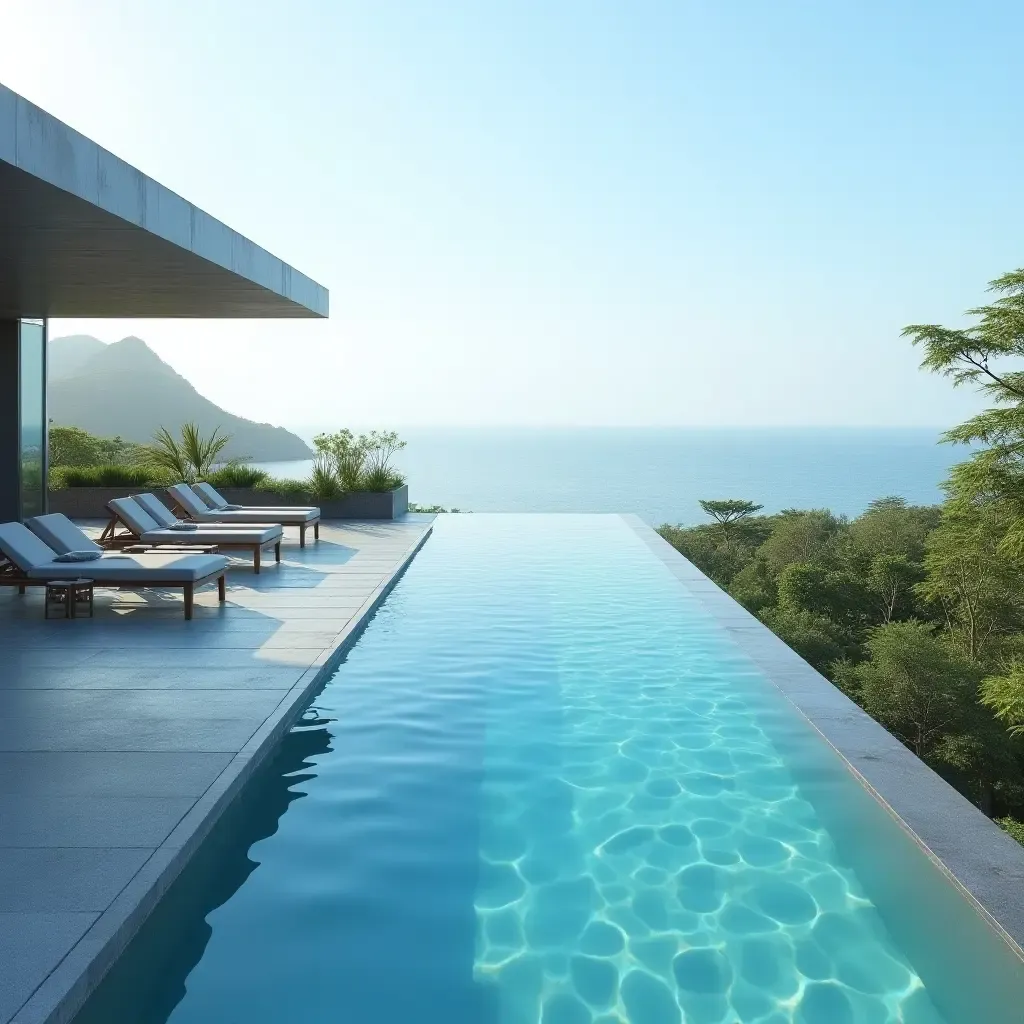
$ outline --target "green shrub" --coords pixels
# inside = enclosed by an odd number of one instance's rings
[[[463,512],[458,508],[446,508],[439,505],[421,506],[410,502],[407,509],[411,513],[436,514],[445,514],[449,513],[456,514]]]
[[[372,431],[368,434],[355,435],[350,429],[343,429],[331,434],[323,433],[314,437],[314,446],[324,466],[333,469],[333,475],[343,491],[363,491],[380,492],[392,490],[406,481],[389,466],[391,458],[407,444],[394,432]]]
[[[358,489],[374,493],[388,492],[399,487],[405,482],[403,476],[384,466],[376,466],[364,472],[361,476]]]
[[[1009,816],[1000,818],[996,818],[996,823],[1013,838],[1024,846],[1024,823]]]
[[[144,466],[128,466],[113,464],[82,467],[65,467],[60,470],[62,487],[145,487],[160,486],[168,483],[167,475],[156,468]]]
[[[266,471],[242,462],[232,462],[208,473],[205,478],[207,482],[216,488],[229,487],[258,489],[267,485],[271,478]]]
[[[343,490],[358,490],[368,450],[368,440],[365,435],[356,436],[350,429],[342,429],[332,434],[322,433],[316,436],[313,443],[319,458],[328,461],[333,468],[334,474]]]
[[[317,501],[326,501],[335,499],[341,496],[343,489],[329,456],[320,451],[315,459],[308,486],[311,494]]]
[[[310,492],[310,482],[306,480],[285,479],[270,477],[263,485],[267,491],[279,497],[301,502],[307,502],[311,500],[312,496]]]

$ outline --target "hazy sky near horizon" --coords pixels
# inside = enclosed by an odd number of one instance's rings
[[[977,399],[917,370],[918,356],[898,334],[908,322],[959,322],[962,310],[982,300],[986,281],[1024,263],[1024,209],[1021,205],[1024,4],[960,0],[718,2],[578,0],[331,2],[74,0],[4,0],[0,80],[331,289],[329,321],[53,321],[52,334],[87,332],[109,341],[137,333],[210,398],[239,414],[300,429],[349,424],[949,425],[977,407]]]

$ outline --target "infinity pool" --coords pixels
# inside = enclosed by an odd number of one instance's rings
[[[434,534],[280,752],[217,831],[80,1016],[86,1022],[444,1024],[968,1024],[1020,1021],[1020,964],[932,862],[623,520],[613,516],[457,516],[440,518]],[[934,894],[916,903],[898,898],[903,875]]]

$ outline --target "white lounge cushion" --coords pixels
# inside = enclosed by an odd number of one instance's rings
[[[53,513],[30,518],[24,524],[57,554],[72,551],[89,551],[102,552],[102,547],[90,539],[82,530],[63,514]]]
[[[183,483],[168,486],[168,492],[185,512],[197,519],[209,516],[213,511],[200,496],[187,485]]]
[[[258,525],[227,527],[215,524],[183,523],[171,517],[172,525],[165,527],[159,526],[137,500],[132,498],[112,499],[108,504],[116,512],[140,541],[150,544],[180,544],[184,543],[227,544],[268,544],[283,537],[283,528],[279,525],[266,523]]]
[[[185,484],[177,484],[167,489],[177,502],[199,522],[208,522],[249,524],[264,523],[270,521],[285,525],[299,525],[319,519],[319,509],[247,509],[236,511],[218,511],[209,508],[200,497]]]
[[[214,523],[198,524],[195,531],[184,532],[171,529],[159,529],[145,532],[140,538],[143,543],[173,545],[206,544],[241,545],[255,544],[266,545],[282,539],[283,531],[282,526],[271,524],[244,526],[224,526]]]
[[[181,522],[153,493],[140,493],[131,497],[162,527],[169,528],[176,523]]]
[[[193,485],[193,489],[211,509],[218,510],[236,508],[239,506],[233,506],[210,484],[206,482],[201,482]]]
[[[129,586],[135,577],[139,580],[139,584],[178,583],[190,582],[226,570],[229,561],[222,555],[151,553],[127,555],[121,553],[103,552],[100,558],[88,563],[87,576],[98,583],[114,580]],[[56,553],[22,523],[6,523],[0,525],[0,551],[32,580],[62,579],[67,577],[67,565],[56,561]]]
[[[106,551],[101,558],[84,566],[82,571],[85,576],[100,584],[106,581],[131,585],[138,579],[138,585],[157,585],[161,583],[186,583],[227,570],[228,561],[224,556],[218,555],[147,552],[133,555]],[[27,571],[28,578],[38,580],[59,578],[67,573],[67,568],[52,561],[49,565],[35,566]]]
[[[108,502],[108,508],[115,513],[134,535],[141,538],[147,531],[159,529],[160,525],[134,498],[126,497],[124,498],[115,498]]]
[[[307,512],[314,512],[318,517],[320,513],[319,508],[310,506],[282,505],[267,506],[243,505],[229,503],[209,484],[204,482],[192,485],[192,488],[210,509],[217,511],[251,511],[292,513]]]
[[[35,566],[47,566],[52,564],[57,553],[22,523],[11,522],[0,524],[0,552],[24,573]]]
[[[298,525],[315,521],[319,518],[319,512],[315,510],[304,511],[273,509],[247,509],[236,511],[232,510],[210,511],[196,518],[201,522],[213,522],[226,525],[233,524],[264,524],[270,521],[283,525]]]

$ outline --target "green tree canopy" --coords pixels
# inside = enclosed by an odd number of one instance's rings
[[[881,553],[874,557],[869,566],[866,579],[866,588],[873,596],[877,621],[884,624],[894,620],[910,617],[914,611],[914,588],[922,581],[923,573],[921,566],[911,561],[903,554]]]
[[[1024,627],[1024,594],[1022,590],[1022,562],[1006,556],[1003,542],[1010,522],[1005,508],[996,503],[987,503],[970,511],[953,502],[944,511],[938,528],[929,536],[924,564],[927,577],[915,588],[918,594],[938,608],[951,639],[967,658],[978,660],[995,657],[1003,637]]]
[[[824,509],[806,511],[790,510],[780,515],[769,538],[761,545],[759,552],[773,572],[779,574],[789,564],[815,562],[828,563],[834,560],[835,553],[834,542],[843,525],[842,521]]]
[[[789,606],[779,605],[764,610],[759,617],[777,636],[820,672],[827,673],[831,665],[849,657],[857,645],[849,631],[825,616],[816,614],[805,609]]]
[[[1019,552],[1024,551],[1024,371],[1015,360],[1024,359],[1024,269],[1018,269],[990,282],[989,291],[999,296],[990,303],[966,311],[976,322],[967,328],[955,329],[933,324],[910,325],[902,332],[925,351],[922,367],[951,378],[955,387],[973,384],[992,402],[993,406],[944,434],[953,443],[984,445],[966,462],[955,469],[948,485],[953,499],[969,502],[978,497],[1001,499],[1014,505],[1015,519],[1003,542]]]
[[[119,437],[107,438],[94,435],[78,427],[50,424],[48,432],[49,465],[52,469],[70,467],[83,467],[101,465],[119,465],[148,461],[148,451],[145,447],[126,441]]]
[[[699,503],[703,511],[723,527],[727,528],[737,521],[748,518],[761,510],[763,506],[747,500],[739,499],[722,499],[718,500],[700,500]]]
[[[961,655],[922,621],[891,622],[872,630],[866,642],[871,659],[856,668],[860,697],[865,709],[920,757],[929,757],[944,736],[966,734],[975,723],[976,691],[982,674],[979,666]]]
[[[791,563],[780,573],[778,580],[778,601],[780,606],[803,610],[849,625],[855,625],[871,619],[876,604],[865,582],[846,569],[832,569],[816,563]]]
[[[868,562],[879,555],[900,556],[910,562],[920,562],[924,555],[925,540],[931,530],[937,525],[939,516],[938,508],[911,506],[901,497],[891,496],[872,501],[866,511],[851,522],[847,531],[852,555]]]

